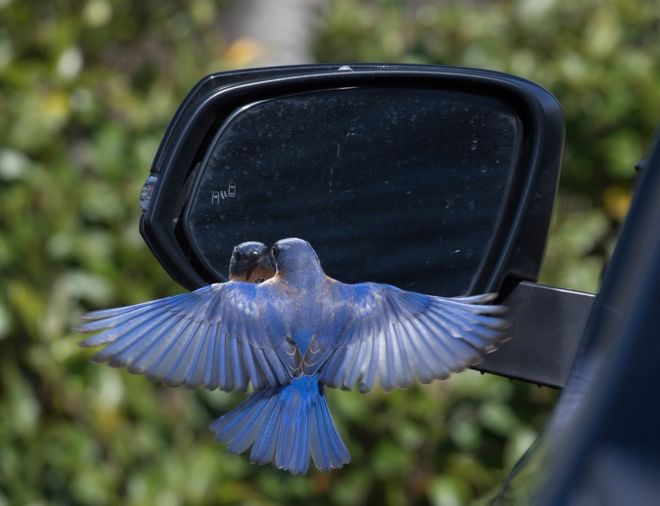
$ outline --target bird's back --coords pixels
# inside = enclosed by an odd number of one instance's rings
[[[302,287],[274,282],[272,285],[275,293],[269,293],[270,300],[274,302],[272,305],[273,313],[272,317],[282,322],[282,339],[291,339],[296,345],[302,356],[306,353],[311,343],[321,338],[325,340],[331,339],[339,332],[342,325],[346,320],[345,315],[346,303],[336,285],[341,284],[327,277]]]

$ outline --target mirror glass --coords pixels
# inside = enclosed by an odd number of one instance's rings
[[[390,283],[405,289],[442,295],[458,295],[469,291],[496,227],[506,199],[508,185],[518,161],[522,134],[520,120],[510,106],[495,98],[469,92],[446,90],[360,87],[309,92],[253,103],[236,111],[220,127],[196,173],[193,191],[187,205],[182,229],[213,278],[223,280],[233,245],[251,239],[271,244],[280,238],[296,236],[306,239],[315,247],[327,274],[345,282],[375,281]]]

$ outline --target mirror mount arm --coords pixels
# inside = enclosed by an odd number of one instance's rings
[[[550,387],[563,388],[567,382],[595,296],[591,294],[542,285],[525,281],[518,284],[501,303],[511,308],[507,317],[512,324],[509,330],[511,340],[503,345],[499,350],[486,356],[485,360],[473,369]]]

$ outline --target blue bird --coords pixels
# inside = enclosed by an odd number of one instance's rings
[[[312,246],[299,238],[280,239],[271,249],[276,275],[258,284],[234,281],[209,285],[192,292],[125,307],[88,313],[80,331],[103,331],[81,342],[82,346],[107,345],[91,359],[122,367],[168,385],[245,391],[250,383],[254,390],[245,401],[210,425],[218,440],[227,444],[230,451],[238,454],[251,447],[251,463],[270,463],[293,474],[306,474],[311,456],[317,468],[325,472],[350,462],[350,455],[335,426],[327,402],[325,387],[351,389],[357,384],[361,393],[371,390],[378,381],[384,390],[407,387],[417,380],[425,384],[477,363],[505,340],[506,321],[500,317],[506,307],[488,304],[496,294],[448,298],[420,294],[377,283],[344,284],[327,276]]]

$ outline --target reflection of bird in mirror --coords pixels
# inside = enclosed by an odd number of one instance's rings
[[[280,240],[271,248],[277,275],[259,284],[232,281],[213,284],[192,292],[126,307],[88,313],[80,331],[103,331],[80,343],[84,346],[108,345],[92,358],[98,362],[105,362],[171,385],[202,386],[230,391],[245,390],[250,382],[255,390],[243,403],[210,425],[219,440],[228,444],[231,452],[240,453],[252,446],[250,461],[262,464],[270,462],[297,475],[308,470],[310,453],[317,468],[324,471],[344,466],[351,456],[336,430],[327,403],[324,386],[350,389],[357,383],[361,392],[370,391],[378,380],[385,391],[448,376],[478,362],[505,340],[506,321],[499,316],[506,308],[487,304],[495,298],[494,294],[447,298],[420,294],[377,283],[344,284],[326,276],[311,244],[299,239]]]
[[[229,281],[245,281],[255,283],[260,283],[272,277],[275,273],[275,268],[267,246],[260,242],[251,241],[242,243],[235,247],[232,254],[229,266]]]

